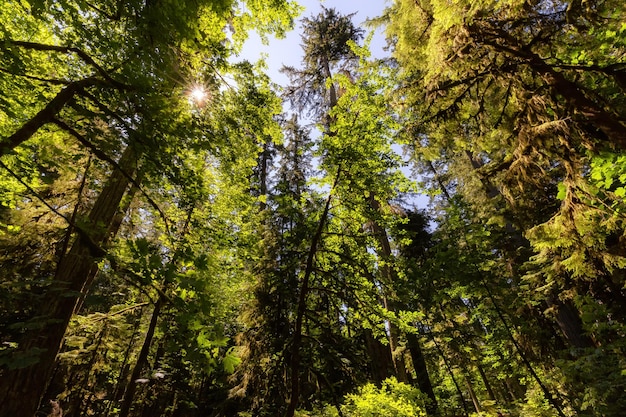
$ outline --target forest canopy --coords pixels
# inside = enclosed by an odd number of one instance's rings
[[[323,4],[319,13],[308,14],[293,0],[162,0],[9,0],[0,15],[0,417],[67,416],[282,416],[286,417],[447,416],[621,417],[626,410],[626,9],[620,0],[483,1],[394,0],[366,23]],[[254,32],[264,41],[295,30],[301,38],[302,63],[281,68],[287,83],[279,87],[263,62],[250,62],[239,55],[248,36]],[[385,34],[385,53],[370,53],[373,32]],[[430,201],[418,207],[416,194]]]

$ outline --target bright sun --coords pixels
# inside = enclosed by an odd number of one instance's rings
[[[189,95],[190,100],[194,103],[198,105],[199,105],[203,104],[207,97],[207,93],[203,86],[195,86],[190,90]]]

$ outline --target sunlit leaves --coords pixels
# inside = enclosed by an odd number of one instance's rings
[[[191,403],[192,391],[182,392],[211,373],[232,372],[239,359],[231,348],[233,313],[241,301],[242,253],[255,242],[254,199],[249,195],[250,179],[261,144],[280,139],[280,129],[273,119],[281,105],[269,88],[269,83],[245,65],[236,68],[227,61],[235,45],[228,40],[234,27],[238,44],[253,25],[261,32],[282,34],[290,27],[297,8],[293,3],[254,1],[242,17],[244,5],[226,1],[175,2],[105,1],[94,3],[67,0],[12,2],[0,11],[0,84],[4,93],[0,102],[0,132],[3,141],[43,111],[33,134],[28,131],[3,151],[2,225],[2,258],[8,278],[2,285],[12,297],[2,297],[3,319],[36,313],[36,307],[59,297],[80,301],[61,359],[83,381],[99,380],[103,390],[124,389],[115,379],[137,356],[138,332],[147,329],[146,315],[118,312],[119,305],[147,305],[159,300],[153,314],[159,325],[153,343],[160,343],[163,371],[155,369],[139,380],[167,385],[178,381],[182,404]],[[97,242],[106,259],[92,265],[93,275],[81,276],[84,293],[50,294],[48,287],[56,265],[73,243],[82,241],[74,232],[88,223],[84,220],[91,209],[108,177],[124,176],[119,189],[128,193],[118,201],[106,201],[108,213],[120,209],[112,224],[97,224],[108,229],[105,240]],[[185,91],[194,82],[205,85],[207,94],[190,107]],[[124,149],[133,149],[138,156],[132,168],[115,165]],[[61,396],[79,405],[86,393],[72,386]],[[28,329],[24,327],[2,337],[5,342]],[[105,323],[106,330],[94,330],[95,323]],[[91,411],[105,412],[101,401]],[[23,227],[18,241],[12,232]],[[51,317],[58,323],[70,317]],[[93,297],[86,296],[90,286]]]
[[[378,416],[382,417],[411,416],[425,416],[424,404],[427,400],[419,390],[407,384],[398,382],[394,377],[383,381],[381,388],[377,387],[373,384],[368,384],[360,388],[358,393],[348,394],[345,399],[345,405],[342,406],[342,411],[348,416]]]
[[[233,23],[235,46],[236,48],[240,46],[242,40],[246,37],[249,30],[255,30],[260,35],[262,40],[267,41],[267,35],[271,33],[280,38],[284,37],[287,31],[293,28],[296,16],[300,14],[303,9],[296,1],[278,0],[273,1],[273,7],[268,8],[266,2],[261,0],[248,0],[240,5],[242,9]]]

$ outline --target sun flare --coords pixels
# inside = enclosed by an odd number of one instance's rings
[[[191,103],[198,105],[202,105],[204,104],[206,100],[208,95],[207,92],[204,87],[200,85],[195,85],[197,86],[192,87],[189,92],[189,99]]]

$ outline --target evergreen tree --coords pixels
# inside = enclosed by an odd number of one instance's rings
[[[568,392],[568,400],[551,399],[552,407],[562,416],[567,404],[582,415],[592,407],[604,415],[612,415],[621,407],[614,390],[622,377],[603,371],[591,376],[580,386],[573,382],[581,376],[573,369],[589,359],[601,370],[621,362],[623,348],[614,336],[585,320],[593,315],[596,322],[611,323],[622,329],[623,292],[619,285],[623,261],[616,251],[615,240],[625,230],[615,210],[619,204],[603,185],[619,189],[597,169],[604,157],[615,158],[623,152],[624,107],[622,101],[623,7],[613,2],[596,2],[583,5],[578,2],[531,3],[521,2],[457,4],[453,6],[435,1],[417,2],[398,1],[388,11],[390,35],[394,43],[394,54],[403,75],[400,91],[404,107],[412,112],[404,127],[415,154],[434,187],[443,191],[443,207],[455,201],[451,194],[470,204],[472,217],[464,233],[467,240],[484,228],[493,236],[479,239],[493,242],[484,249],[494,255],[476,263],[475,269],[493,272],[484,288],[492,288],[486,299],[498,315],[510,304],[523,314],[503,313],[499,321],[525,330],[516,336],[504,327],[529,373],[544,373],[542,390],[548,399],[560,388]],[[508,287],[521,294],[514,300],[507,300]],[[548,348],[549,356],[535,356]],[[532,323],[545,323],[542,330]]]

